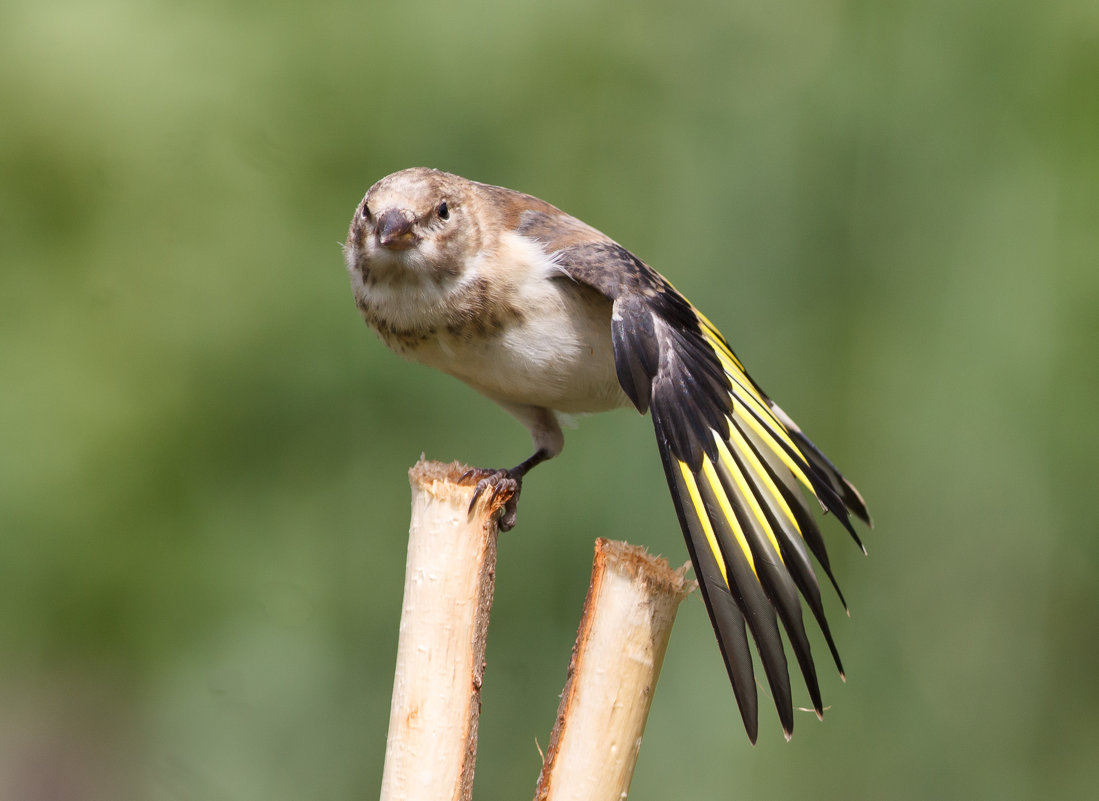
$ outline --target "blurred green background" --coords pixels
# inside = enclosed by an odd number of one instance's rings
[[[1099,597],[1095,499],[1099,366],[1099,7],[1093,1],[765,2],[434,2],[194,3],[55,0],[0,8],[0,724],[0,799],[357,799],[377,796],[402,590],[409,466],[420,456],[509,465],[528,455],[528,435],[504,413],[452,379],[399,361],[363,325],[352,303],[339,247],[357,202],[378,177],[420,163],[538,194],[602,229],[666,274],[720,326],[758,379],[861,488],[876,519],[865,560],[831,521],[827,532],[852,616],[828,601],[849,678],[844,686],[824,662],[825,722],[803,712],[788,745],[768,708],[757,748],[749,747],[699,598],[680,611],[635,777],[632,799],[1083,798],[1099,782]],[[575,633],[596,535],[632,540],[681,563],[686,557],[646,419],[624,412],[584,419],[562,454],[528,480],[517,529],[502,538],[477,770],[477,798],[523,798],[532,793]]]

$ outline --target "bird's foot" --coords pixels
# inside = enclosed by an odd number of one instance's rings
[[[487,502],[491,507],[502,501],[501,514],[498,521],[498,526],[501,531],[509,531],[515,526],[517,515],[517,504],[522,485],[522,478],[525,471],[518,468],[496,470],[476,468],[468,471],[458,480],[461,485],[476,482],[476,487],[468,509],[471,514],[478,501],[486,492],[491,491],[487,498]]]

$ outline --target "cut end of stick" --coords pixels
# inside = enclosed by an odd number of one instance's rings
[[[676,596],[681,600],[698,587],[697,582],[686,578],[689,563],[674,570],[663,557],[651,555],[645,548],[625,542],[598,538],[595,544],[595,563],[598,575],[603,569],[609,569],[621,574],[631,576],[644,582],[652,594]]]
[[[446,463],[427,459],[421,454],[420,458],[409,470],[409,478],[411,483],[424,487],[437,497],[454,491],[467,492],[470,497],[473,491],[471,486],[459,484],[461,477],[470,471],[470,467],[457,461]]]
[[[459,461],[447,463],[429,460],[422,453],[419,459],[409,470],[409,479],[413,487],[420,487],[437,500],[448,500],[452,498],[463,499],[468,508],[476,491],[476,481],[463,478],[475,469]],[[485,492],[478,500],[477,506],[482,506],[486,517],[492,521],[497,521],[499,513],[511,497],[511,492]],[[470,508],[470,513],[474,513],[474,508]]]

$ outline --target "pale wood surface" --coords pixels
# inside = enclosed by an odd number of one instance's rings
[[[487,628],[493,593],[497,532],[495,512],[503,497],[492,510],[480,502],[471,514],[467,512],[474,487],[456,483],[467,468],[457,463],[447,465],[421,460],[410,471],[412,510],[398,650],[381,793],[381,801],[467,801],[471,798]]]
[[[536,791],[536,801],[615,801],[626,797],[663,658],[679,604],[695,585],[685,579],[686,566],[674,571],[665,560],[651,556],[638,546],[598,539],[596,545],[592,579],[557,718]]]

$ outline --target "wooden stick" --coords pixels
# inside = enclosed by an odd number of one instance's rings
[[[627,795],[649,709],[678,605],[697,584],[685,580],[686,566],[673,571],[663,559],[653,557],[637,546],[597,539],[592,578],[557,717],[536,790],[535,801],[619,801]]]
[[[498,497],[490,507],[482,500],[470,515],[467,511],[475,488],[457,483],[468,468],[458,463],[427,462],[422,458],[409,472],[413,498],[405,583],[390,721],[381,788],[381,801],[469,801],[472,790],[487,627],[493,595],[497,536],[496,513],[507,497]]]

